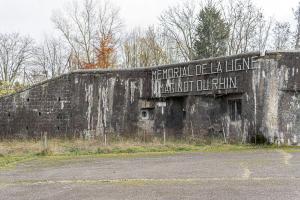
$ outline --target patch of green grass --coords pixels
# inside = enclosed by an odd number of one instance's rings
[[[29,155],[27,156],[6,156],[0,157],[0,169],[8,169],[16,166],[18,163],[28,161],[33,159],[36,157],[33,155]]]
[[[101,158],[122,158],[142,156],[171,155],[169,154],[188,152],[210,152],[214,153],[223,152],[236,152],[245,151],[268,150],[272,151],[275,150],[283,150],[289,152],[300,152],[300,147],[288,146],[264,145],[249,145],[245,144],[241,145],[233,145],[218,143],[214,143],[211,145],[206,145],[198,143],[187,143],[183,141],[168,142],[167,144],[163,145],[159,140],[147,143],[127,140],[118,142],[111,143],[106,146],[99,140],[62,140],[54,139],[52,140],[48,140],[48,148],[42,151],[42,146],[40,141],[8,141],[0,142],[0,168],[12,167],[21,162],[36,159],[46,161],[55,164],[55,162],[64,162],[79,158]]]
[[[80,150],[78,147],[71,147],[69,151],[71,154],[79,155],[81,151]]]
[[[286,152],[292,153],[293,152],[300,152],[300,146],[280,146],[282,147],[277,148],[279,147],[275,148],[277,147],[273,147],[273,149],[277,149],[284,150]]]

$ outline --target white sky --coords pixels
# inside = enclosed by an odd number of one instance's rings
[[[0,33],[9,32],[18,32],[29,35],[36,39],[40,40],[47,33],[52,32],[54,28],[50,18],[54,9],[62,8],[65,2],[70,0],[0,0]],[[158,22],[158,17],[163,10],[183,0],[109,0],[121,8],[121,16],[123,19],[125,24],[129,29],[137,26],[145,26],[159,23]],[[292,8],[296,7],[299,1],[300,0],[254,0],[258,7],[262,8],[267,16],[273,16],[278,20],[289,21],[293,20]]]

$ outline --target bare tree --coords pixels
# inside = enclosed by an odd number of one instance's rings
[[[296,22],[296,27],[295,42],[295,49],[298,49],[296,50],[300,49],[300,3],[299,1],[298,6],[294,11],[294,15]]]
[[[92,29],[96,19],[95,9],[92,5],[93,2],[85,0],[84,4],[81,8],[76,0],[68,5],[68,8],[62,11],[57,11],[52,15],[52,20],[56,27],[62,34],[65,39],[71,48],[74,55],[77,59],[87,62],[92,62],[93,50],[93,38],[96,31]]]
[[[132,31],[125,36],[124,41],[122,48],[123,56],[123,62],[125,67],[128,68],[134,68],[138,67],[138,43],[139,39],[141,36],[140,29],[136,29]]]
[[[290,23],[288,22],[276,22],[276,23],[273,29],[272,28],[273,42],[273,48],[276,50],[282,50],[290,48],[291,34],[292,33],[290,29]]]
[[[166,41],[163,34],[153,27],[148,27],[147,31],[143,31],[139,28],[134,30],[126,36],[123,47],[124,55],[124,61],[126,67],[143,67],[156,65],[165,64],[169,63],[167,52],[165,50],[167,49],[166,45]]]
[[[196,35],[196,25],[198,12],[201,7],[205,7],[205,5],[215,5],[223,11],[224,18],[225,18],[230,30],[227,42],[227,54],[229,55],[243,53],[251,51],[263,51],[269,46],[269,35],[272,25],[271,20],[266,20],[261,9],[256,7],[252,0],[204,0],[196,6],[194,1],[186,1],[182,4],[170,8],[161,14],[160,19],[162,29],[165,29],[165,33],[173,42],[173,47],[168,46],[170,48],[179,50],[179,61],[187,61],[195,58],[195,54],[194,47]]]
[[[155,27],[151,26],[153,27],[148,27],[147,31],[146,31],[143,43],[144,43],[145,47],[145,49],[149,51],[150,56],[151,60],[150,65],[158,65],[165,64],[169,63],[169,59],[166,51],[167,47],[165,46],[167,45],[165,37],[163,32],[160,32],[159,29],[155,29]]]
[[[250,44],[249,45],[250,49],[248,50],[252,51],[255,51],[264,52],[269,46],[270,31],[272,26],[272,18],[271,18],[268,20],[265,19],[263,15],[262,14],[260,18],[258,18],[257,25],[255,32],[256,33],[254,38],[252,39]]]
[[[167,10],[162,13],[159,19],[162,27],[165,31],[165,33],[169,38],[173,40],[174,43],[178,49],[181,55],[181,59],[185,61],[191,60],[195,58],[194,49],[194,43],[196,31],[196,27],[195,26],[197,18],[197,11],[196,6],[193,1],[185,1],[184,3],[171,7]]]
[[[116,46],[119,41],[120,35],[120,31],[122,24],[119,15],[119,10],[107,1],[99,3],[93,0],[83,0],[81,5],[78,0],[71,3],[63,10],[54,12],[52,20],[56,27],[62,34],[65,40],[71,48],[73,58],[77,60],[79,67],[83,67],[84,64],[95,64],[97,61],[97,51],[100,47],[99,46],[105,37],[106,38],[111,37],[113,45]]]
[[[250,51],[257,50],[262,50],[266,46],[271,25],[270,22],[266,22],[264,18],[263,14],[261,10],[255,7],[254,3],[250,0],[244,0],[246,1],[240,0],[237,1],[233,0],[228,0],[224,9],[228,24],[230,25],[230,34],[228,42],[228,55],[234,54],[243,53]],[[255,46],[260,45],[256,48],[250,44],[255,44]]]
[[[21,76],[21,73],[25,72],[26,66],[29,62],[32,57],[32,51],[34,42],[31,38],[23,36],[17,33],[11,33],[9,34],[0,34],[0,76],[1,80],[6,82],[13,83]]]
[[[36,68],[35,70],[37,75],[38,74],[42,75],[47,79],[55,77],[60,75],[68,71],[69,70],[68,65],[68,57],[70,53],[61,40],[62,39],[51,37],[46,37],[43,43],[35,48],[34,55],[33,64]]]

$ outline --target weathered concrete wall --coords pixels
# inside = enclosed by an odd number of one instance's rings
[[[67,133],[71,128],[71,111],[74,106],[71,101],[72,97],[72,84],[70,79],[70,75],[66,75],[59,78],[51,80],[28,89],[22,92],[12,95],[0,98],[0,136],[6,138],[16,138],[39,137],[42,131],[48,132],[54,136],[58,136],[62,133]]]
[[[105,133],[120,134],[132,134],[136,133],[139,116],[138,99],[144,95],[149,95],[147,89],[148,85],[148,72],[143,70],[127,71],[87,71],[70,73],[49,81],[34,86],[22,92],[12,95],[0,98],[0,136],[6,138],[15,138],[40,137],[41,133],[47,132],[49,136],[72,137],[77,137],[81,136],[88,137],[98,136]]]
[[[182,132],[186,135],[191,135],[197,137],[208,137],[213,136],[228,140],[245,142],[250,140],[251,135],[257,135],[256,127],[257,103],[255,103],[259,86],[257,85],[261,78],[259,72],[261,65],[265,61],[260,58],[260,54],[251,54],[234,56],[198,61],[186,64],[181,64],[174,66],[164,67],[153,72],[152,82],[153,96],[166,98],[168,106],[168,99],[175,99],[179,97],[186,99],[183,104],[186,116],[183,122],[184,126]],[[232,121],[229,114],[228,100],[240,100],[242,107],[239,119]],[[186,73],[182,72],[180,77],[169,76],[164,72],[167,68],[174,70],[177,68],[185,68]],[[161,73],[160,78],[156,76]]]
[[[300,66],[300,52],[273,52],[262,56],[256,53],[217,58],[173,65],[129,70],[108,70],[78,71],[41,83],[16,94],[0,98],[0,138],[37,138],[45,132],[54,137],[93,137],[108,134],[132,136],[146,133],[161,136],[165,133],[168,137],[180,137],[184,136],[198,138],[219,138],[234,142],[243,142],[254,141],[259,134],[263,135],[268,141],[297,144],[300,138],[300,98],[299,94],[300,80],[299,70]]]

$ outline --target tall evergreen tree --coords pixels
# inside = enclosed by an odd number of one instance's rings
[[[220,12],[215,6],[210,4],[203,8],[200,12],[198,16],[198,23],[196,33],[196,37],[194,46],[196,54],[196,59],[212,57],[220,56],[226,54],[226,41],[229,36],[229,26],[222,17]]]

